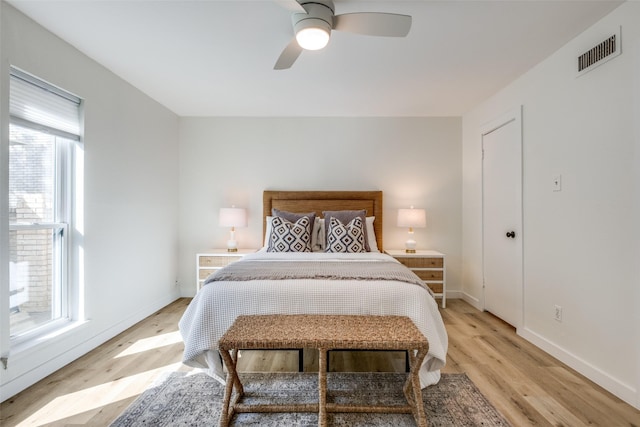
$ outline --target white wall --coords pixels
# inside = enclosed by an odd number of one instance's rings
[[[178,181],[178,120],[177,116],[20,13],[4,2],[0,2],[2,39],[1,68],[2,89],[8,84],[9,65],[14,65],[85,99],[84,170],[84,220],[75,236],[80,243],[83,258],[83,288],[87,323],[39,346],[19,353],[12,352],[7,370],[0,369],[2,388],[2,400],[43,377],[174,300],[179,296],[175,281],[177,277]],[[8,143],[7,110],[8,106],[7,91],[1,91],[2,131],[2,197],[6,198],[6,155]],[[7,254],[2,251],[2,265],[8,265]],[[6,235],[3,229],[1,247],[7,246]]]
[[[637,407],[640,403],[640,318],[638,223],[639,110],[640,48],[640,3],[629,1],[513,83],[463,117],[463,289],[470,301],[481,300],[482,284],[481,231],[481,159],[479,130],[483,124],[518,106],[523,105],[524,326],[519,333]],[[604,40],[604,36],[621,24],[622,28],[622,55],[578,78],[575,71],[576,55]],[[552,177],[562,173],[562,192],[552,192]],[[554,320],[554,304],[564,307],[562,323]]]
[[[195,253],[226,246],[229,230],[217,226],[219,208],[233,205],[248,208],[249,226],[235,231],[240,247],[260,248],[262,240],[262,192],[266,190],[382,190],[384,199],[384,248],[402,248],[407,237],[406,231],[395,226],[396,209],[413,205],[427,209],[427,229],[416,229],[417,248],[434,248],[447,254],[447,276],[450,290],[460,289],[461,217],[461,118],[180,118],[180,285],[183,296],[194,295],[196,286]]]

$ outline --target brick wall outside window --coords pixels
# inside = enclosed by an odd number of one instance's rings
[[[54,185],[54,144],[50,141],[25,145],[11,144],[10,160],[9,217],[10,223],[37,223],[54,221],[53,191]],[[25,275],[17,274],[12,278],[12,287],[15,292],[25,292],[28,299],[17,307],[21,312],[36,313],[51,311],[53,259],[53,251],[51,230],[10,230],[10,261],[16,264]]]

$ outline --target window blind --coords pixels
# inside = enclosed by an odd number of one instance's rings
[[[80,140],[80,111],[81,99],[76,96],[12,67],[10,74],[10,110],[11,122],[17,125],[42,131],[69,139]]]

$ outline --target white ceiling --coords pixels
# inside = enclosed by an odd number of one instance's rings
[[[620,4],[617,0],[588,0],[436,1],[432,0],[392,1],[335,0],[336,14],[361,11],[401,13],[413,16],[412,28],[407,38],[385,38],[333,32],[329,45],[322,51],[304,52],[290,70],[275,71],[272,66],[293,35],[289,11],[279,6],[275,0],[199,0],[8,0],[12,5],[180,116],[460,116],[545,58]]]

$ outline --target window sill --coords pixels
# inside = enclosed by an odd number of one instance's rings
[[[15,357],[20,354],[41,346],[60,338],[72,332],[76,332],[81,327],[89,323],[89,320],[79,320],[75,321],[68,321],[53,328],[49,328],[45,331],[40,331],[39,333],[19,338],[12,342],[10,348],[10,357]]]

